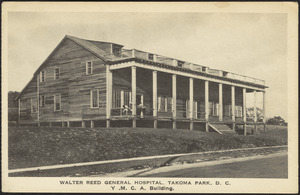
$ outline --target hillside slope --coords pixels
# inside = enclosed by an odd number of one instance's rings
[[[9,169],[71,163],[96,161],[126,158],[167,154],[184,153],[240,148],[281,145],[287,145],[287,131],[286,127],[281,127],[269,126],[266,134],[261,133],[249,136],[233,135],[222,135],[214,133],[209,133],[196,131],[164,129],[130,128],[97,128],[93,129],[87,128],[34,127],[9,127]]]

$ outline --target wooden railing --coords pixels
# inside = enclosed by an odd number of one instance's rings
[[[261,85],[265,85],[265,81],[264,80],[246,76],[221,70],[209,68],[209,67],[191,63],[190,62],[182,61],[172,58],[150,53],[135,49],[130,50],[126,49],[122,49],[121,53],[115,54],[108,54],[108,56],[113,60],[118,59],[123,59],[135,57],[138,58],[168,65],[173,66],[178,66],[183,68],[190,69],[195,71],[204,72],[213,75],[232,79],[246,82],[253,83]]]

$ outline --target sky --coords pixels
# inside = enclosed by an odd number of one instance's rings
[[[175,13],[170,12],[166,13],[160,12],[153,13],[123,12],[72,12],[9,12],[8,17],[8,91],[21,91],[32,77],[34,72],[48,56],[63,38],[66,34],[82,38],[93,40],[112,42],[124,45],[124,48],[130,49],[134,48],[210,67],[265,80],[268,87],[266,99],[267,117],[280,116],[287,119],[287,30],[287,15],[282,13]],[[252,94],[247,94],[247,107],[253,104]],[[259,108],[262,104],[262,96],[259,92],[257,98]]]

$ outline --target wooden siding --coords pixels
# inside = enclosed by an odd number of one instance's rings
[[[39,82],[39,94],[45,96],[45,106],[40,108],[40,121],[67,121],[87,119],[98,119],[105,118],[106,112],[105,105],[106,107],[106,78],[104,62],[69,39],[66,39],[58,49],[48,60],[42,70],[46,71],[45,78],[45,82]],[[99,89],[99,108],[90,108],[90,89]],[[28,93],[26,90],[21,97],[21,107],[23,98],[29,99],[34,93],[36,98],[36,81],[32,83],[28,88],[35,92]],[[54,111],[54,94],[61,94],[61,111]],[[86,75],[86,61],[92,61],[93,65],[93,74],[89,75]],[[60,73],[60,78],[56,80],[54,78],[54,69],[59,67]]]
[[[37,113],[31,113],[31,98],[37,98],[37,82],[35,77],[29,84],[26,89],[25,89],[23,94],[20,99],[20,122],[36,122],[37,120]]]

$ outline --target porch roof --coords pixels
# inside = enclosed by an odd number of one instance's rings
[[[140,58],[136,57],[129,57],[131,58],[127,58],[119,59],[111,61],[107,61],[107,64],[112,65],[121,63],[132,62],[138,62],[153,66],[165,68],[167,69],[179,71],[193,74],[203,76],[208,78],[212,78],[222,80],[240,84],[242,84],[246,85],[263,89],[268,88],[268,86],[263,85],[255,83],[249,82],[244,81],[226,77],[219,76],[211,74],[204,72],[197,71],[190,69],[182,67],[169,65],[164,63],[156,62]]]

